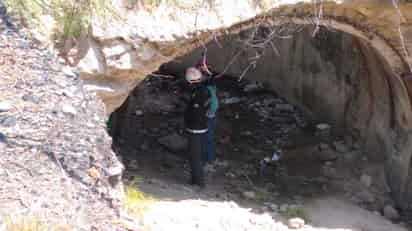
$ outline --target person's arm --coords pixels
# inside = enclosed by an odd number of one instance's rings
[[[198,102],[199,106],[199,113],[202,115],[206,115],[207,111],[209,110],[211,101],[210,99],[210,95],[208,89],[205,87],[198,92],[196,102]]]

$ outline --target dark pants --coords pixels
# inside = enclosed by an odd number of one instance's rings
[[[208,131],[204,138],[204,155],[203,160],[206,162],[211,162],[215,160],[216,158],[216,152],[215,137],[216,121],[216,117],[208,117]]]
[[[191,170],[191,183],[194,184],[204,187],[205,185],[204,178],[203,161],[202,159],[204,151],[204,141],[206,133],[197,134],[189,133],[188,147],[188,151]]]

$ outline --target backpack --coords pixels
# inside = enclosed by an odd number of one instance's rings
[[[214,117],[217,111],[219,106],[216,90],[216,86],[211,84],[207,85],[207,86],[210,96],[210,107],[207,113],[207,116],[210,117]]]

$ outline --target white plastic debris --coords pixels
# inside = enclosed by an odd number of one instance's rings
[[[256,83],[251,83],[244,86],[243,91],[246,92],[252,92],[263,88],[263,85],[261,83],[255,82]]]
[[[142,116],[143,115],[143,111],[141,110],[136,110],[135,114],[138,116]]]
[[[271,161],[279,161],[280,159],[280,153],[279,153],[276,151],[275,151],[272,156]]]

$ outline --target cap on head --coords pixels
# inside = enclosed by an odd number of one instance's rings
[[[192,83],[200,83],[202,80],[202,75],[200,71],[198,69],[194,67],[191,67],[186,70],[186,72],[185,77],[187,82]]]

